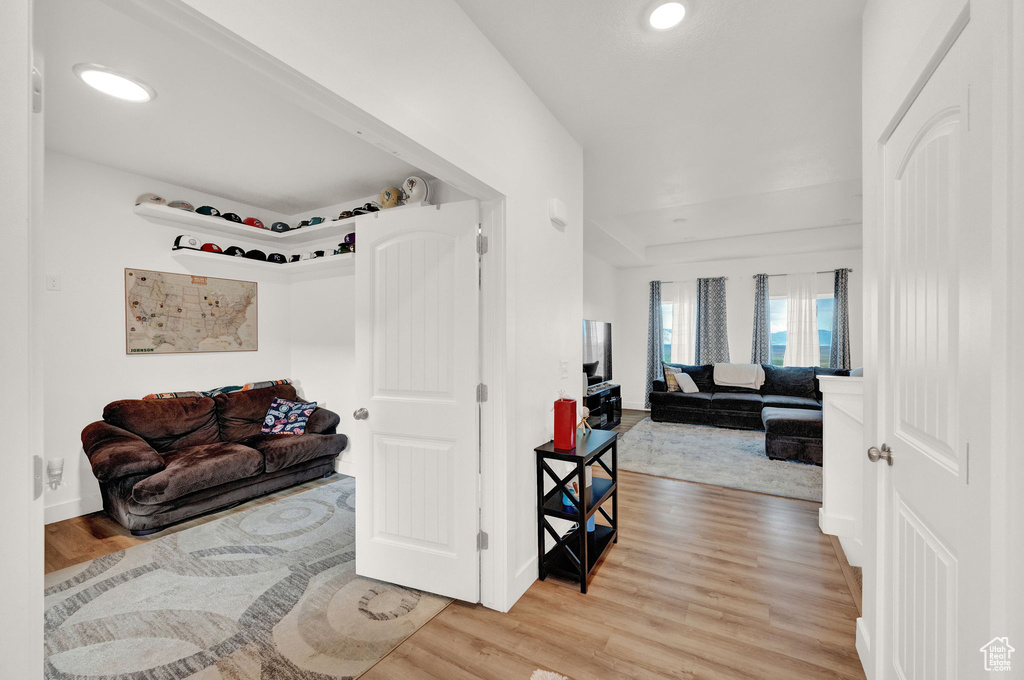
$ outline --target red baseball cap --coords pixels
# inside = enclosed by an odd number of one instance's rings
[[[222,249],[217,245],[213,243],[204,243],[201,248],[201,250],[209,252],[222,253]]]
[[[244,219],[244,224],[262,229],[265,228],[263,223],[258,219],[251,217]]]

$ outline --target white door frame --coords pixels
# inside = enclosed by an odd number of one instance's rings
[[[34,282],[42,278],[35,275],[31,249],[32,231],[30,227],[40,188],[39,115],[31,113],[32,23],[32,0],[6,0],[0,4],[0,80],[5,86],[0,102],[0,178],[4,200],[4,247],[0,249],[0,287],[4,292],[4,323],[0,325],[0,344],[3,348],[3,374],[6,391],[26,400],[30,421],[5,433],[0,452],[0,517],[4,517],[5,537],[0,552],[0,571],[6,583],[0,608],[6,631],[0,637],[0,678],[39,678],[43,672],[43,575],[44,569],[41,444],[42,396],[40,388],[38,358],[32,348],[32,335]]]
[[[102,0],[114,8],[148,25],[200,40],[254,69],[293,103],[393,154],[480,201],[482,233],[488,237],[489,249],[483,260],[481,303],[483,307],[481,343],[482,378],[489,388],[488,400],[481,408],[481,529],[489,535],[489,549],[481,554],[481,601],[485,606],[503,611],[509,608],[506,565],[510,537],[506,486],[512,437],[508,428],[509,406],[512,402],[506,393],[512,383],[507,378],[515,368],[505,358],[513,356],[507,311],[511,303],[507,300],[506,261],[505,196],[491,186],[299,72],[286,65],[192,8],[175,0]]]
[[[883,147],[968,21],[986,37],[981,41],[991,49],[991,68],[978,96],[991,97],[992,161],[992,247],[994,267],[992,273],[992,356],[983,359],[991,365],[1008,367],[1006,372],[992,371],[991,397],[993,430],[985,468],[991,496],[989,510],[992,550],[988,576],[992,629],[1017,640],[1024,639],[1024,627],[1010,628],[1015,613],[1024,609],[1024,596],[1009,568],[1024,557],[1024,522],[1020,520],[1024,506],[1012,489],[1024,480],[1024,464],[1009,453],[1024,446],[1024,432],[1018,415],[1024,399],[1010,390],[1024,378],[1024,361],[1009,350],[1009,341],[1024,334],[1024,299],[1011,293],[1024,285],[1019,270],[1024,264],[1024,243],[1019,234],[1024,213],[1024,190],[1019,186],[1024,175],[1024,51],[1024,13],[1013,7],[1015,0],[944,0],[912,58],[905,64],[898,86],[888,93],[888,112],[884,119],[864,120],[864,136],[875,143],[864,155],[865,383],[865,448],[881,443],[882,382],[889,377],[878,374],[880,343],[888,332],[887,320],[880,317],[884,261],[880,258],[883,226]],[[883,503],[885,465],[872,465],[864,458],[865,537],[864,614],[857,624],[857,648],[868,679],[886,680],[875,627],[875,619],[883,610],[884,588],[877,582],[878,558],[876,509]],[[1017,593],[1017,602],[1007,601],[1006,593]]]

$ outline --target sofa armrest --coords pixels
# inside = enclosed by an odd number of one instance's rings
[[[663,392],[667,391],[666,384],[664,380],[653,380],[651,392]]]
[[[83,431],[81,436],[84,449],[97,479],[105,483],[123,477],[134,475],[150,475],[165,469],[164,458],[158,453],[142,438],[128,431],[99,420],[89,425]]]
[[[322,408],[316,408],[307,420],[306,429],[306,433],[317,434],[336,434],[336,429],[340,422],[340,416],[329,410]]]

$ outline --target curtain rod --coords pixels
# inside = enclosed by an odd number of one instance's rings
[[[682,283],[696,282],[699,279],[688,279],[690,280],[674,281],[659,281],[663,284]],[[704,278],[708,278],[728,280],[730,277],[701,277]]]
[[[813,272],[816,274],[830,274],[835,272],[837,270],[826,270],[822,271]],[[771,274],[767,276],[770,278],[782,276],[787,276],[791,274]],[[854,272],[854,269],[850,268],[841,268],[850,273]],[[753,274],[752,278],[756,278],[758,276]]]

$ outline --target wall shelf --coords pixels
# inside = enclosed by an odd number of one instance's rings
[[[142,203],[134,207],[134,213],[155,222],[167,225],[223,234],[260,241],[282,247],[332,239],[339,242],[348,233],[356,230],[358,224],[375,218],[375,213],[338,221],[328,221],[317,225],[304,227],[287,232],[280,233],[230,221],[219,217],[209,216],[166,206],[149,203]]]
[[[341,273],[354,270],[354,253],[346,253],[335,255],[328,255],[324,257],[280,264],[240,257],[229,256],[217,253],[187,249],[172,250],[172,257],[185,263],[220,266],[248,268],[289,275],[310,272],[330,272]]]

